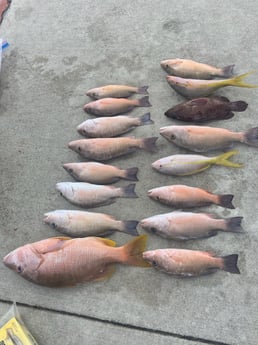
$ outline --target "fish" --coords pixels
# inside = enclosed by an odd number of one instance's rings
[[[241,224],[243,217],[233,217],[225,219],[218,219],[215,214],[186,212],[178,211],[157,215],[141,220],[139,225],[144,229],[168,239],[181,240],[187,240],[211,237],[217,235],[218,231],[231,232],[238,233],[243,231]]]
[[[90,114],[97,116],[111,116],[119,114],[126,113],[132,110],[136,107],[150,107],[152,106],[149,101],[149,97],[145,96],[144,98],[138,99],[115,98],[106,98],[94,101],[91,102],[84,105],[84,111]]]
[[[234,115],[233,111],[242,112],[246,110],[248,106],[247,102],[242,101],[238,101],[230,102],[226,97],[218,96],[208,97],[196,98],[179,104],[169,109],[164,113],[167,117],[178,120],[188,122],[196,122],[200,123],[208,121],[219,120],[224,120],[232,118]]]
[[[151,264],[155,268],[169,274],[184,277],[191,277],[209,274],[214,272],[218,270],[223,270],[230,273],[237,274],[241,274],[237,265],[238,257],[237,253],[225,256],[217,256],[210,252],[182,249],[176,249],[170,248],[168,249],[159,249],[143,252],[143,258]]]
[[[123,85],[107,85],[105,86],[91,89],[86,92],[86,95],[95,99],[108,98],[126,98],[132,95],[133,94],[148,94],[148,86],[138,87]]]
[[[182,176],[186,176],[191,175],[205,171],[213,165],[219,165],[229,167],[239,168],[243,167],[243,164],[232,162],[228,159],[239,152],[237,151],[229,151],[219,155],[211,157],[204,156],[195,154],[177,154],[162,158],[152,163],[152,167],[159,172],[167,175]]]
[[[140,117],[123,116],[109,117],[100,117],[93,119],[89,119],[80,124],[77,128],[77,130],[81,135],[92,138],[96,138],[113,137],[118,136],[132,130],[133,129],[138,126],[147,125],[155,123],[150,119],[150,113],[146,113]]]
[[[181,95],[187,98],[192,98],[203,97],[208,96],[218,89],[223,87],[230,86],[249,88],[257,88],[258,85],[249,84],[243,81],[246,77],[256,72],[247,72],[249,73],[242,74],[229,79],[215,80],[190,79],[173,76],[166,76],[167,81],[172,88]]]
[[[161,66],[168,74],[184,78],[203,79],[212,79],[215,77],[223,77],[228,78],[233,76],[233,69],[235,65],[229,65],[225,67],[221,68],[217,68],[213,66],[187,59],[182,59],[176,58],[178,59],[170,59],[161,61]]]
[[[135,220],[123,221],[115,219],[114,217],[107,214],[73,210],[56,210],[51,212],[45,213],[44,218],[44,222],[53,228],[57,230],[70,237],[102,236],[108,235],[116,231],[123,232],[135,236],[139,235],[137,229],[138,221]]]
[[[76,140],[69,143],[68,147],[79,154],[83,157],[88,159],[92,159],[98,161],[104,161],[108,160],[127,154],[135,152],[138,149],[144,149],[145,151],[154,152],[156,151],[156,144],[157,137],[142,138],[128,137],[120,137],[116,138],[104,138],[86,139]]]
[[[71,203],[77,206],[91,208],[110,204],[115,202],[115,199],[119,197],[128,198],[138,198],[134,190],[135,188],[135,184],[130,184],[124,187],[107,186],[103,185],[97,185],[84,182],[61,182],[56,184],[56,188],[60,193],[61,197],[62,196]]]
[[[114,183],[122,179],[134,181],[138,181],[137,175],[138,171],[138,167],[134,167],[126,169],[121,169],[115,166],[110,165],[96,162],[79,162],[75,163],[67,163],[63,164],[63,168],[76,180],[82,182],[87,182],[95,184],[109,184]]]
[[[206,190],[200,188],[183,185],[170,185],[168,186],[163,186],[151,189],[147,193],[149,197],[162,203],[163,204],[174,207],[178,209],[209,206],[213,204],[218,205],[222,207],[232,209],[236,209],[232,202],[234,196],[232,194],[228,194],[220,195],[214,194]]]
[[[114,264],[119,263],[133,266],[146,267],[150,266],[142,257],[142,253],[146,248],[147,235],[142,235],[135,238],[121,247],[116,247],[116,242],[110,239],[95,237],[78,238],[72,239],[68,237],[56,237],[46,239],[19,247],[8,254],[3,259],[3,263],[24,278],[36,284],[49,287],[60,287],[73,286],[82,283],[92,281],[100,281],[111,277],[115,270]]]
[[[211,150],[227,148],[231,146],[234,143],[240,143],[255,147],[258,147],[258,127],[251,128],[245,131],[237,132],[231,131],[227,129],[203,126],[168,126],[166,127],[160,128],[160,134],[166,139],[176,145],[187,149],[192,151],[199,152],[206,152]]]

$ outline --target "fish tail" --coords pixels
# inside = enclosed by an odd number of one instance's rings
[[[224,230],[231,232],[243,232],[243,228],[242,228],[241,224],[243,217],[232,217],[225,220],[226,224],[226,229]]]
[[[137,226],[139,222],[135,220],[130,220],[128,221],[124,221],[123,220],[122,225],[123,223],[122,228],[124,232],[133,236],[139,236],[139,234],[136,228],[137,228]]]
[[[235,77],[227,80],[227,82],[225,79],[225,85],[240,87],[250,88],[254,88],[258,87],[258,85],[257,85],[246,83],[243,80],[250,75],[251,75],[258,72],[256,71],[250,71],[252,72],[248,72]]]
[[[248,106],[248,104],[246,102],[242,101],[234,101],[236,102],[231,102],[230,105],[230,109],[233,111],[242,112],[246,110]]]
[[[137,100],[139,102],[137,102],[139,107],[150,107],[152,106],[149,101],[149,96],[146,96],[142,98]]]
[[[126,168],[124,178],[128,180],[134,181],[138,181],[137,175],[138,171],[138,167],[135,167],[127,169]]]
[[[145,125],[152,124],[155,122],[153,121],[152,121],[150,117],[150,113],[147,113],[143,115],[139,118],[140,122],[140,125]]]
[[[148,237],[147,235],[140,235],[126,244],[122,247],[124,255],[123,262],[129,265],[135,266],[146,267],[150,267],[150,264],[145,261],[142,256],[142,254],[145,250],[146,248],[146,244]]]
[[[227,78],[229,78],[233,76],[233,70],[235,65],[233,64],[234,65],[229,65],[224,67],[223,69],[222,67],[222,75],[220,76]]]
[[[237,268],[238,255],[236,254],[232,254],[221,258],[223,261],[223,270],[234,274],[240,274],[240,271],[238,267]]]
[[[244,134],[243,142],[248,145],[256,147],[258,147],[258,127],[254,127],[246,131]]]
[[[225,195],[220,195],[218,196],[218,200],[217,204],[223,207],[231,209],[235,209],[235,207],[232,202],[232,200],[234,196],[235,195],[227,194]]]
[[[147,91],[149,87],[150,86],[141,86],[143,87],[139,87],[137,91],[138,94],[148,94],[148,91]]]
[[[213,163],[217,165],[221,165],[223,166],[239,168],[243,166],[243,164],[235,163],[228,160],[229,158],[238,153],[238,151],[232,150],[234,151],[229,151],[218,156],[214,158],[214,159]]]
[[[121,187],[121,197],[128,198],[138,198],[137,194],[135,192],[135,183],[131,184],[127,185],[129,186]]]
[[[156,142],[158,138],[159,137],[148,137],[150,138],[145,138],[141,140],[141,148],[149,152],[155,152],[157,151]]]

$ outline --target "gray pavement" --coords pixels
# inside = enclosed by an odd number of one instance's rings
[[[79,137],[75,127],[88,117],[81,108],[88,100],[84,93],[88,88],[111,83],[122,83],[150,86],[151,115],[156,125],[136,128],[132,134],[138,137],[158,135],[160,126],[173,123],[162,114],[169,108],[183,100],[167,84],[164,71],[159,66],[160,59],[176,57],[189,58],[220,66],[236,63],[236,74],[257,69],[258,62],[256,1],[179,1],[169,0],[154,1],[67,1],[14,1],[1,27],[1,36],[12,44],[4,54],[0,83],[0,167],[1,173],[0,196],[0,257],[26,243],[60,235],[42,223],[43,214],[54,209],[74,209],[55,190],[56,182],[73,180],[61,167],[62,163],[78,161],[79,157],[67,148],[67,143]],[[257,217],[257,173],[256,149],[236,144],[240,154],[233,159],[246,165],[241,169],[214,167],[201,174],[186,178],[174,178],[156,173],[149,165],[156,159],[178,152],[187,152],[177,148],[160,137],[158,141],[158,152],[154,154],[139,152],[111,162],[122,167],[139,166],[139,180],[136,189],[139,199],[121,199],[114,204],[96,209],[123,219],[141,219],[170,210],[147,198],[146,192],[153,187],[178,183],[201,187],[220,194],[233,193],[236,209],[231,211],[218,207],[204,209],[225,217],[243,215],[246,234],[221,234],[212,238],[184,243],[165,240],[153,235],[149,235],[148,248],[178,247],[214,251],[220,255],[238,253],[241,275],[232,275],[221,271],[213,275],[192,279],[177,279],[154,270],[118,266],[115,275],[108,281],[81,285],[73,288],[51,289],[38,286],[26,281],[0,264],[0,288],[1,314],[8,310],[7,300],[23,304],[22,313],[31,331],[40,343],[58,344],[133,344],[142,343],[190,345],[201,344],[256,345],[258,336]],[[257,90],[226,88],[219,93],[233,100],[243,99],[250,104],[245,113],[237,113],[232,120],[210,124],[236,130],[242,130],[257,126]],[[111,237],[121,245],[130,239],[127,235],[116,234]],[[132,114],[141,116],[147,109],[137,109]]]

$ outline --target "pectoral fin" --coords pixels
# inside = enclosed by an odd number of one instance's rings
[[[115,265],[107,265],[99,274],[94,280],[95,281],[101,281],[107,279],[108,279],[114,274],[115,270]]]

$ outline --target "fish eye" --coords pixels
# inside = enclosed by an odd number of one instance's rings
[[[155,199],[160,200],[160,197],[158,196],[155,197],[157,198]]]
[[[155,267],[159,266],[158,265],[157,261],[153,260],[152,263],[153,266]]]
[[[78,147],[78,151],[81,151],[81,147],[79,145]]]
[[[62,192],[60,192],[60,195],[63,196]]]
[[[175,140],[176,138],[175,134],[171,134],[170,138],[171,140]]]
[[[150,230],[154,233],[158,232],[157,231],[155,227],[151,227]]]
[[[159,168],[162,168],[162,164],[161,165],[160,163]]]
[[[72,173],[74,171],[72,170],[74,169],[70,168],[68,169],[69,173]]]
[[[17,272],[20,273],[22,272],[22,266],[19,265],[17,268]]]
[[[57,226],[54,222],[51,224],[53,228],[56,228]]]
[[[86,129],[85,131],[83,128],[82,133],[85,135],[87,135]]]

